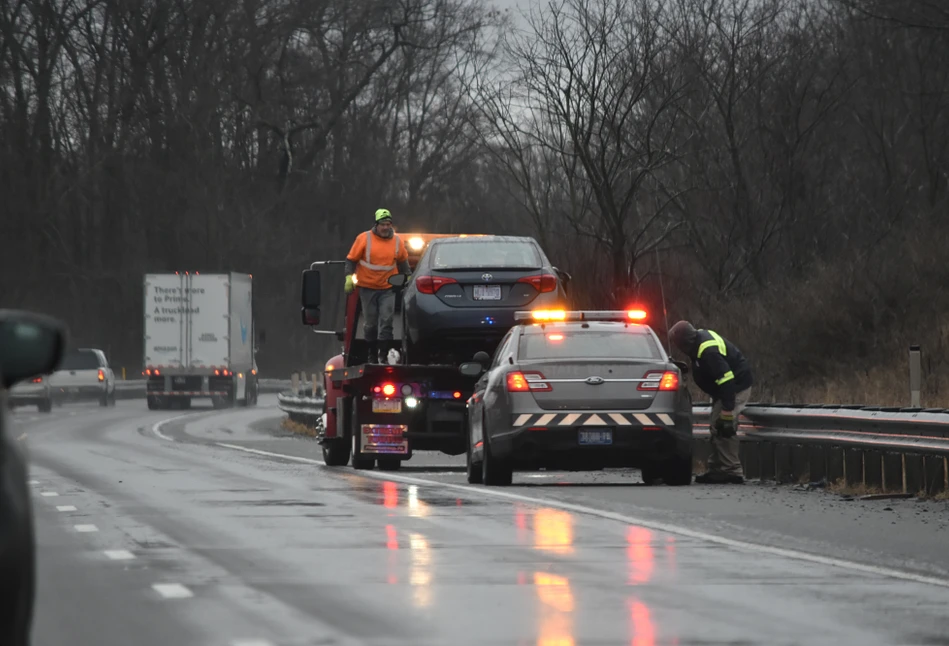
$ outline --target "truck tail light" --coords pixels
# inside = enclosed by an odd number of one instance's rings
[[[103,370],[99,368],[98,373],[98,381],[103,382],[105,379],[105,375]]]
[[[549,274],[537,275],[527,276],[519,278],[517,282],[528,283],[534,286],[538,292],[545,293],[555,291],[557,286],[557,277]]]
[[[551,391],[552,387],[544,379],[546,378],[539,372],[524,372],[516,371],[507,374],[507,390],[510,392],[526,392],[530,391],[541,392]]]
[[[419,293],[430,294],[434,294],[445,285],[452,284],[457,284],[458,280],[448,277],[425,275],[420,275],[415,280]]]
[[[648,381],[641,382],[637,389],[641,391],[674,391],[678,390],[679,384],[679,377],[677,373],[672,371],[661,372],[655,371],[647,373],[644,378]]]

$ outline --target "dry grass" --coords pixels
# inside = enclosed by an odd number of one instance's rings
[[[862,483],[854,485],[849,485],[843,477],[833,482],[829,483],[826,490],[832,493],[848,496],[855,496],[872,495],[884,493],[879,487],[868,487]]]
[[[293,421],[286,417],[281,423],[281,428],[292,433],[309,437],[317,437],[317,429],[308,425]]]

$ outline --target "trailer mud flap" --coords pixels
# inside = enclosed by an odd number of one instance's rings
[[[402,424],[361,424],[360,453],[369,454],[407,455],[409,451],[409,445],[408,440],[405,436],[409,426]]]

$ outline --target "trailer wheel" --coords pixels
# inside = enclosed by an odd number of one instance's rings
[[[351,430],[352,462],[353,468],[357,470],[370,470],[374,468],[376,460],[371,457],[360,457],[359,452],[361,432],[358,410],[358,396],[352,396]]]

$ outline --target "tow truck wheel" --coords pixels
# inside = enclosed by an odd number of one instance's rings
[[[334,467],[344,466],[349,462],[350,456],[350,444],[345,438],[325,439],[322,447],[323,457],[327,466]]]
[[[398,471],[401,467],[402,461],[396,458],[379,458],[377,462],[378,464],[378,468],[383,471]]]
[[[374,468],[376,460],[373,458],[361,457],[359,454],[360,430],[360,423],[358,411],[358,399],[355,395],[352,399],[351,430],[352,465],[355,470],[370,470]]]

